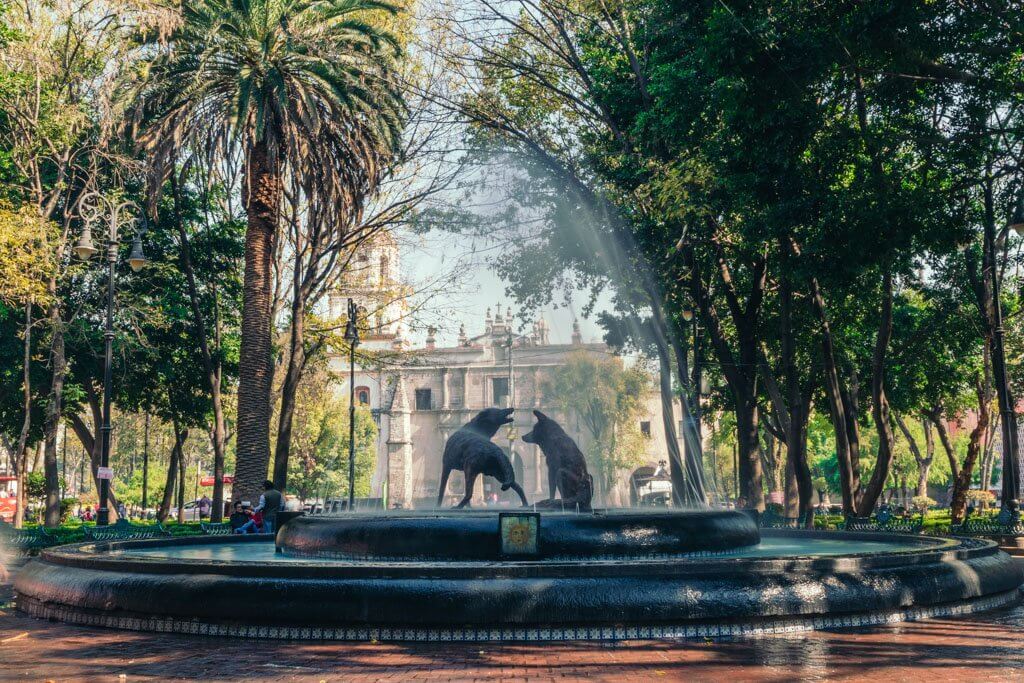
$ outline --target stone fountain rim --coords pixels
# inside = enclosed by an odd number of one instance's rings
[[[271,543],[270,536],[216,536],[117,541],[93,541],[45,549],[38,558],[44,562],[83,569],[151,574],[207,574],[259,578],[398,578],[428,575],[439,578],[464,579],[494,577],[496,569],[506,578],[549,576],[623,576],[632,574],[686,576],[745,574],[749,573],[832,572],[842,569],[872,569],[978,558],[1000,552],[994,541],[973,538],[924,536],[891,533],[770,529],[761,531],[765,538],[807,538],[860,541],[906,542],[907,549],[825,556],[789,556],[757,558],[699,553],[686,557],[620,560],[611,559],[460,561],[413,560],[405,561],[308,559],[263,565],[240,562],[191,558],[169,559],[143,555],[118,555],[113,553],[134,549],[239,543]]]

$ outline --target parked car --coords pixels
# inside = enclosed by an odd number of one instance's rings
[[[199,500],[192,500],[194,501],[189,501],[184,504],[184,517],[185,521],[200,521],[199,504]],[[178,511],[177,507],[171,507],[168,517],[168,520],[176,520],[178,517]]]

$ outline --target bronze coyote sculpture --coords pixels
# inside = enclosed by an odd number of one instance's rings
[[[468,423],[455,432],[447,441],[443,456],[443,467],[437,504],[441,505],[451,470],[459,470],[464,473],[466,485],[465,494],[457,507],[462,508],[470,502],[477,476],[483,474],[501,481],[501,490],[513,489],[519,496],[524,506],[528,505],[524,492],[515,479],[513,467],[507,455],[490,440],[501,426],[512,422],[513,409],[488,408],[480,412]]]

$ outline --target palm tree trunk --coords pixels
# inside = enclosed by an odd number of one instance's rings
[[[277,165],[271,158],[265,142],[252,145],[247,151],[246,166],[247,189],[245,199],[248,222],[246,235],[237,419],[237,461],[234,493],[236,498],[255,500],[267,475],[270,459],[269,434],[273,369],[272,356],[272,333],[273,262],[278,210],[281,194],[281,181]]]

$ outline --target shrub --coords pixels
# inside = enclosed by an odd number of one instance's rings
[[[60,502],[60,522],[63,524],[68,522],[72,511],[78,503],[78,499],[73,497],[62,498]]]
[[[924,514],[932,507],[936,505],[936,501],[927,496],[914,496],[911,501],[911,507],[915,510],[922,514]]]
[[[968,490],[966,493],[966,499],[972,503],[986,505],[993,503],[995,499],[994,495],[990,491],[984,490]]]

